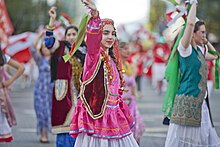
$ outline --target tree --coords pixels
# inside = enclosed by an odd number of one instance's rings
[[[36,1],[35,2],[31,0],[23,0],[15,1],[11,2],[11,0],[5,0],[6,6],[8,10],[9,16],[10,16],[15,30],[14,34],[17,34],[26,31],[35,31],[38,27],[40,24],[44,24],[49,21],[48,15],[46,15],[48,10],[49,9],[47,5],[46,0]]]
[[[48,6],[47,0],[12,0],[5,0],[6,6],[8,10],[8,12],[15,30],[14,34],[16,34],[27,31],[31,31],[34,32],[41,24],[45,25],[48,24],[49,20],[48,11],[50,8],[50,6]],[[73,20],[78,21],[81,17],[79,12],[81,11],[79,7],[77,5],[81,4],[80,1],[74,0],[75,1],[60,0],[56,0],[55,6],[57,7],[57,19],[58,19],[60,12],[63,11],[67,13]],[[76,19],[74,18],[77,17]]]
[[[209,1],[205,0],[199,0],[198,11],[198,18],[204,20],[206,25],[206,31],[207,29],[208,33],[212,33],[216,35],[219,39],[220,37],[220,28],[219,26],[220,22],[220,18],[219,11],[220,1],[218,0],[213,0]]]
[[[149,23],[148,25],[150,30],[155,32],[156,31],[157,33],[161,22],[165,20],[165,13],[166,7],[165,3],[160,0],[151,0],[150,15],[149,19]]]

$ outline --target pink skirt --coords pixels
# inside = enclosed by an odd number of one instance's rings
[[[72,120],[70,126],[70,135],[75,138],[76,138],[79,133],[84,133],[90,136],[98,138],[109,139],[118,139],[123,138],[131,134],[132,134],[131,129],[133,128],[134,124],[133,118],[126,103],[119,98],[118,101],[113,103],[108,101],[107,104],[103,117],[96,119],[91,118],[87,112],[81,100],[82,99],[79,99],[75,108],[74,112],[72,116]]]

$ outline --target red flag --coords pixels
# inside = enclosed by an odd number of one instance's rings
[[[6,6],[4,2],[4,0],[0,0],[0,34],[1,32],[0,38],[0,42],[7,42],[8,36],[9,36],[13,33],[14,29],[11,22],[9,17],[8,14]]]
[[[59,18],[60,21],[67,27],[72,24],[73,24],[73,22],[71,18],[67,13],[63,12],[62,12]]]
[[[26,32],[21,34],[10,36],[8,40],[8,44],[7,45],[3,43],[2,45],[2,49],[5,54],[7,54],[19,62],[26,63],[31,59],[31,55],[30,51],[29,51],[32,46],[33,42],[37,35],[34,33],[28,32]]]

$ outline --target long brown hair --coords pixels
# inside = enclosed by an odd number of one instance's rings
[[[120,57],[118,49],[118,44],[117,33],[116,35],[116,39],[113,46],[110,48],[109,49],[109,54],[111,58],[112,58],[115,63],[119,74],[120,80],[120,87],[123,88],[124,86],[124,81],[123,77],[122,68]],[[107,19],[101,19],[102,25],[102,29],[105,25],[109,24],[107,25],[112,25],[115,31],[116,29],[114,25],[114,21],[111,19],[105,18]],[[106,52],[101,52],[104,54],[106,54],[104,53]],[[106,60],[108,60],[107,57]],[[105,55],[103,55],[105,56],[107,55]],[[107,66],[109,66],[108,64]],[[110,68],[109,70],[111,70]]]
[[[196,22],[195,25],[194,29],[194,33],[198,31],[200,27],[200,26],[205,25],[205,22],[201,20],[200,20]]]
[[[116,57],[113,51],[113,47],[109,49],[109,54],[111,58],[112,58],[115,63],[119,74],[120,80],[121,81],[120,84],[121,84],[120,87],[124,87],[124,80],[122,70],[118,67],[120,66],[117,59],[116,58]]]

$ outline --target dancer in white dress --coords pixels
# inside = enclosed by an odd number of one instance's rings
[[[210,112],[207,106],[205,99],[207,96],[207,92],[206,88],[207,82],[207,66],[205,58],[200,49],[198,49],[193,37],[193,33],[196,20],[196,14],[197,0],[190,0],[191,7],[187,17],[187,21],[185,30],[179,44],[177,48],[179,68],[180,72],[180,78],[178,90],[175,97],[168,132],[165,144],[165,147],[220,147],[220,140],[213,126],[212,122],[210,118]]]

